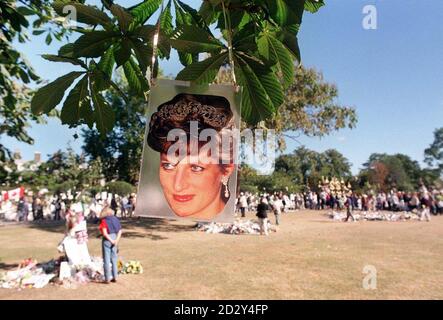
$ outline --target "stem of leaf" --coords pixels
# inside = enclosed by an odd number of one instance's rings
[[[227,28],[228,34],[228,40],[227,38],[228,43],[228,47],[229,61],[231,68],[231,75],[234,86],[237,86],[237,83],[235,73],[234,60],[233,56],[232,39],[232,34],[231,21],[229,16],[227,15],[225,5],[223,0],[221,1],[222,5],[224,17],[225,25],[226,30]]]

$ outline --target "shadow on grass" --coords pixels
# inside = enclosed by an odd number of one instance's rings
[[[155,241],[169,239],[163,235],[153,234],[155,232],[170,233],[189,232],[195,230],[195,225],[191,223],[185,224],[177,224],[177,221],[173,221],[165,219],[161,219],[142,217],[136,217],[132,218],[120,219],[123,230],[123,238],[127,238],[131,239],[138,238],[148,238]],[[35,222],[26,223],[29,228],[50,232],[63,234],[66,229],[64,221],[39,221]],[[88,234],[90,238],[97,238],[101,237],[98,227],[99,223],[88,222]]]
[[[19,264],[9,264],[0,262],[0,270],[3,271],[10,271],[14,269],[17,269],[18,265]]]
[[[339,221],[330,219],[326,220],[314,219],[313,220],[309,220],[309,222],[320,223],[326,223],[330,224],[331,223],[340,223],[344,221]]]

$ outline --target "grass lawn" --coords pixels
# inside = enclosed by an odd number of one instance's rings
[[[311,211],[283,214],[278,231],[269,236],[210,234],[195,231],[191,222],[166,221],[151,219],[130,220],[123,223],[125,234],[120,246],[120,255],[126,260],[140,260],[144,268],[144,273],[140,275],[125,275],[120,277],[118,283],[109,285],[97,284],[80,285],[75,289],[67,289],[60,286],[50,285],[42,289],[30,289],[20,290],[0,289],[0,299],[443,299],[443,216],[436,217],[430,222],[370,222],[340,223],[331,221],[322,213]],[[46,261],[58,256],[56,246],[62,237],[63,225],[28,225],[0,226],[0,271],[10,270],[25,258],[32,257],[40,261]],[[377,288],[373,290],[363,290],[363,268],[367,265],[373,265],[377,271]],[[101,256],[100,240],[95,225],[90,225],[89,249],[92,256]],[[255,217],[251,212],[247,218]]]

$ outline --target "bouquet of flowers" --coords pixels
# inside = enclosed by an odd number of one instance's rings
[[[138,261],[129,261],[125,263],[124,262],[121,272],[123,274],[139,274],[143,273],[143,268],[140,262]]]

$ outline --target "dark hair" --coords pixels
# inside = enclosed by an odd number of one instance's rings
[[[233,127],[233,114],[230,108],[229,102],[226,98],[218,96],[186,94],[179,94],[169,101],[159,106],[156,112],[152,116],[149,125],[149,131],[147,137],[147,143],[153,149],[161,153],[166,153],[168,149],[175,141],[167,141],[168,133],[173,129],[181,129],[186,133],[188,144],[190,140],[190,125],[192,120],[198,122],[198,135],[205,129],[213,129],[218,132],[225,128]],[[199,148],[208,142],[199,142]]]

